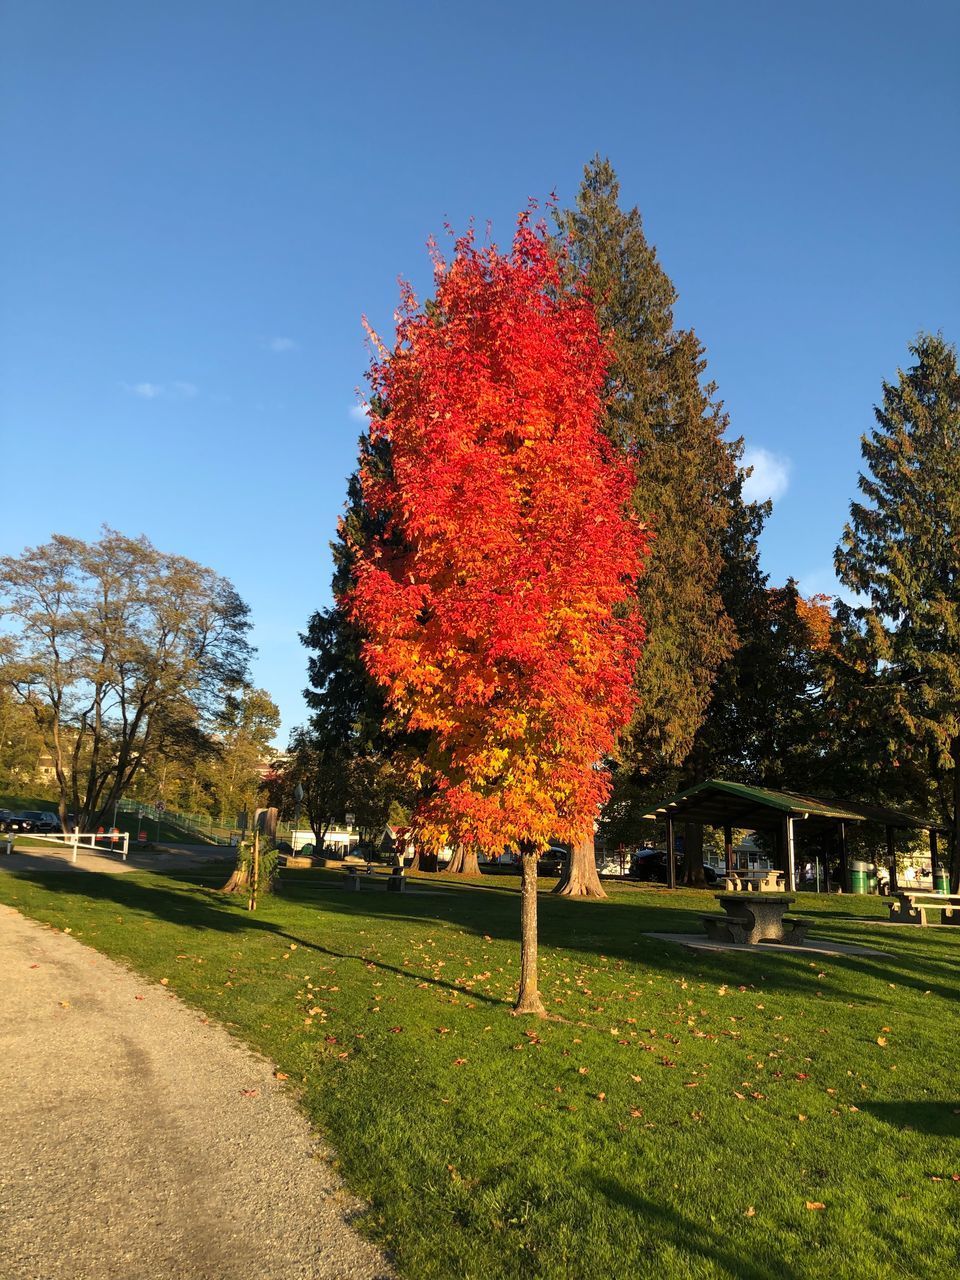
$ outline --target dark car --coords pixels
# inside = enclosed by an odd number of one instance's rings
[[[631,878],[643,881],[667,882],[668,876],[667,851],[653,848],[645,848],[637,851],[631,857],[629,874]],[[704,877],[708,887],[715,885],[718,880],[717,872],[709,865],[704,865]],[[675,855],[678,874],[682,863],[682,854]]]
[[[0,831],[12,833],[28,833],[34,830],[33,823],[24,813],[14,811],[4,810],[0,812]]]
[[[61,828],[58,816],[50,811],[25,811],[19,816],[32,824],[30,830],[40,833],[49,833],[60,832]]]
[[[551,846],[539,856],[537,869],[539,874],[554,875],[560,874],[565,863],[567,855],[565,850],[556,846]]]

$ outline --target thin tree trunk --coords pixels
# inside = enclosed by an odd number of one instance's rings
[[[952,792],[952,830],[950,836],[951,855],[950,860],[950,893],[955,894],[960,893],[960,737],[954,739],[951,752],[953,763]]]
[[[521,863],[521,971],[519,992],[514,1009],[514,1014],[531,1014],[546,1018],[546,1013],[538,989],[537,952],[538,948],[537,923],[537,848],[525,840],[521,845],[520,853]]]
[[[452,858],[446,869],[448,873],[467,875],[480,875],[480,868],[476,848],[472,846],[458,845],[454,851]]]
[[[684,854],[682,874],[682,883],[694,887],[702,888],[706,886],[703,857],[703,825],[698,823],[684,823]]]
[[[594,833],[592,831],[583,840],[575,842],[566,858],[562,875],[553,893],[563,896],[606,898],[607,894],[602,886],[596,866]]]

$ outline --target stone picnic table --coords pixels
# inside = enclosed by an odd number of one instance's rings
[[[723,915],[706,915],[701,918],[709,941],[747,945],[755,945],[762,942],[802,943],[811,922],[788,916],[787,912],[795,899],[792,895],[780,892],[768,893],[741,890],[714,895],[722,908]]]

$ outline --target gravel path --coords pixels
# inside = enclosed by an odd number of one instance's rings
[[[359,1206],[340,1186],[306,1120],[272,1075],[272,1067],[158,985],[148,983],[62,932],[46,928],[0,905],[0,1268],[3,1280],[352,1280],[387,1280],[393,1273],[381,1253],[351,1230],[347,1219]]]

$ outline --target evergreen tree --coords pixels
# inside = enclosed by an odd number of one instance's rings
[[[723,439],[729,423],[713,384],[705,381],[705,350],[692,330],[677,330],[672,312],[677,293],[646,238],[638,210],[623,211],[619,204],[619,184],[610,162],[597,157],[587,165],[575,208],[559,216],[560,230],[570,238],[572,263],[587,274],[602,329],[611,331],[615,361],[608,386],[607,435],[633,459],[636,471],[634,506],[656,535],[637,596],[650,635],[638,676],[639,710],[620,764],[612,806],[620,821],[652,789],[698,778],[700,758],[693,754],[696,738],[708,711],[719,668],[735,651],[738,637],[723,597],[724,552],[733,510],[731,499],[743,481],[737,465],[741,444]],[[702,884],[702,854],[698,867],[695,850],[687,878]]]
[[[951,826],[951,888],[960,889],[960,380],[956,350],[939,335],[924,334],[909,348],[917,363],[899,375],[896,383],[884,383],[882,404],[876,408],[877,427],[861,440],[865,468],[858,479],[864,502],[854,502],[835,559],[838,578],[864,601],[856,606],[836,606],[849,669],[857,673],[887,765],[925,766],[945,819]]]

